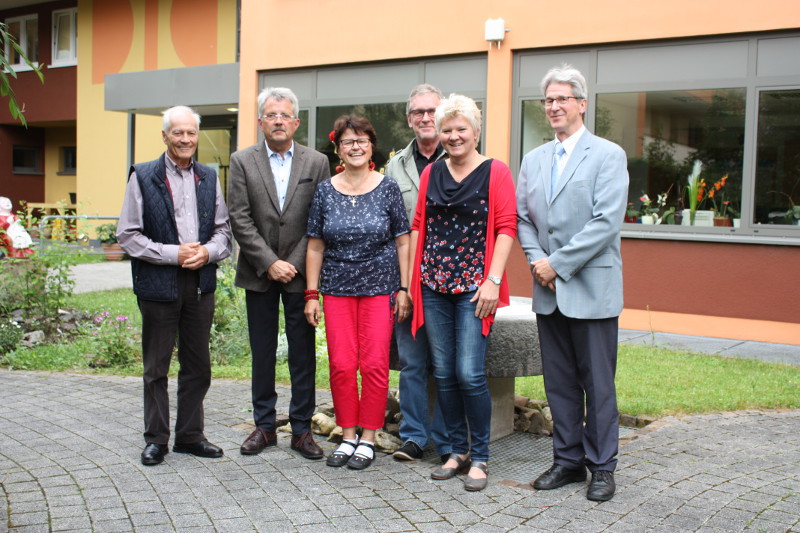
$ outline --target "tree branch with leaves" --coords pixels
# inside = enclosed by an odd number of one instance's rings
[[[10,31],[5,23],[0,22],[0,96],[9,98],[8,104],[11,115],[14,119],[19,120],[23,126],[28,126],[24,116],[24,104],[21,109],[11,86],[11,78],[17,79],[17,74],[9,61],[6,51],[14,51],[36,74],[42,83],[44,82],[44,77],[41,71],[41,66],[35,65],[26,55]]]

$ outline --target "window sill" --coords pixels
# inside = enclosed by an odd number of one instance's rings
[[[48,65],[48,69],[56,68],[69,67],[76,67],[77,65],[77,60],[72,60],[70,61],[66,61],[54,63],[52,63]]]
[[[74,171],[63,171],[61,172],[56,172],[56,175],[63,176],[76,176],[78,172]]]
[[[638,230],[622,229],[620,237],[625,238],[703,242],[771,245],[800,246],[800,231],[795,235],[789,235],[795,232],[788,226],[784,229],[776,227],[757,226],[757,229],[735,228],[719,228],[715,231],[700,232],[695,229],[686,228],[685,232],[677,229],[670,231]]]
[[[12,169],[12,174],[23,175],[44,175],[44,172],[34,170],[16,169]]]
[[[12,69],[16,73],[24,72],[31,71],[35,70],[25,63],[24,63],[22,64],[16,64],[8,65],[8,68]],[[39,64],[38,62],[34,62],[33,64],[35,68],[38,68]]]

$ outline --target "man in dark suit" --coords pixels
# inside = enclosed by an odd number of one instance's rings
[[[258,96],[259,126],[266,140],[231,155],[228,199],[233,233],[240,247],[235,284],[245,289],[252,360],[252,398],[256,428],[243,443],[240,450],[245,455],[259,454],[265,447],[277,445],[275,371],[279,323],[279,303],[283,303],[292,391],[289,414],[292,431],[291,448],[309,459],[320,459],[324,455],[310,432],[310,420],[315,408],[315,329],[307,323],[304,313],[305,261],[307,244],[306,229],[309,209],[317,183],[331,177],[326,156],[293,141],[293,136],[300,123],[298,99],[291,90],[284,88],[266,88]]]
[[[209,341],[215,305],[216,264],[231,254],[231,238],[227,211],[215,170],[192,160],[198,144],[200,117],[188,107],[176,106],[164,112],[162,137],[168,151],[156,160],[135,165],[131,168],[117,231],[118,243],[132,258],[133,285],[142,317],[142,342],[144,394],[145,448],[141,455],[142,464],[150,466],[161,463],[168,452],[169,429],[168,372],[177,336],[179,365],[174,451],[204,457],[222,457],[223,450],[207,441],[204,434],[203,402],[211,380]]]
[[[614,381],[617,359],[618,317],[623,307],[620,232],[627,200],[628,178],[626,154],[618,145],[590,134],[582,122],[587,106],[587,84],[582,74],[567,64],[549,70],[542,82],[546,115],[556,134],[556,139],[529,152],[523,160],[517,185],[518,237],[529,261],[534,278],[533,309],[537,314],[546,392],[554,423],[554,465],[533,482],[534,489],[545,490],[585,480],[587,466],[592,474],[586,498],[596,501],[610,500],[615,492],[614,471],[617,463],[618,441],[618,414]]]

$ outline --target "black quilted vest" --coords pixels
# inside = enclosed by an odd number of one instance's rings
[[[156,160],[131,166],[129,177],[135,170],[140,187],[143,203],[143,234],[155,242],[179,245],[177,226],[175,222],[174,207],[170,190],[167,185],[165,154]],[[134,292],[140,299],[158,301],[176,301],[178,297],[177,275],[180,267],[171,265],[158,265],[134,258],[131,262],[133,278]],[[203,245],[210,240],[213,232],[214,224],[217,176],[214,170],[195,161],[194,166],[199,227],[199,240]],[[216,285],[216,264],[209,263],[199,270],[200,279],[199,284],[202,293],[214,292]]]

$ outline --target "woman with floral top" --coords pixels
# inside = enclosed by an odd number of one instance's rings
[[[467,491],[483,490],[487,483],[491,403],[485,372],[485,359],[489,335],[497,307],[508,305],[509,295],[504,269],[516,234],[515,188],[509,168],[504,163],[483,156],[477,150],[481,124],[481,113],[474,101],[467,97],[453,94],[436,109],[435,120],[442,144],[449,157],[429,165],[420,177],[420,191],[410,239],[413,256],[410,287],[413,306],[412,333],[425,323],[432,354],[438,401],[441,406],[454,451],[445,464],[431,473],[433,479],[450,479],[460,471],[469,471],[463,485]]]
[[[375,171],[371,159],[376,142],[375,130],[366,118],[356,115],[345,115],[336,120],[331,137],[344,164],[343,171],[318,186],[309,213],[306,273],[307,283],[305,315],[310,324],[316,326],[320,319],[319,293],[323,293],[331,385],[336,421],[343,429],[343,443],[326,461],[329,466],[339,467],[344,465],[359,470],[367,467],[373,462],[375,431],[383,426],[388,389],[389,351],[394,318],[405,319],[411,309],[408,295],[409,228],[401,193],[395,181]],[[363,430],[360,441],[355,431],[358,424]],[[361,377],[361,395],[359,399],[358,373]]]

